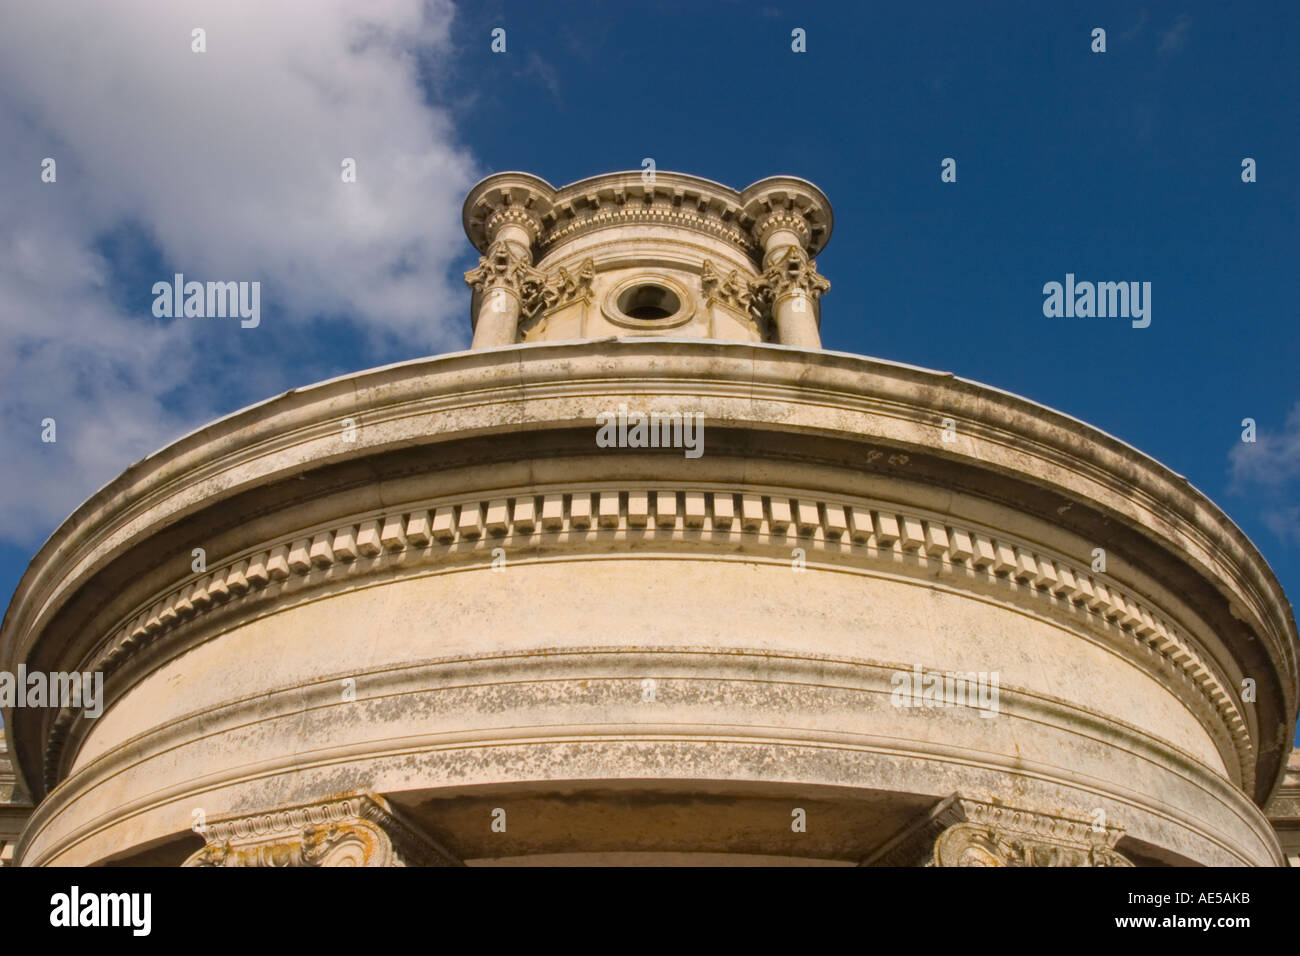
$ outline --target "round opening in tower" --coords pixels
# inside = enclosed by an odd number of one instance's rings
[[[630,318],[642,320],[655,320],[668,318],[676,314],[681,308],[680,300],[674,292],[662,286],[653,284],[641,284],[628,289],[620,295],[617,301],[619,310]]]

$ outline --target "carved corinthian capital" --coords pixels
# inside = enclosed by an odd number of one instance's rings
[[[204,829],[205,847],[190,857],[183,866],[282,866],[462,866],[458,859],[426,835],[399,818],[383,798],[376,795],[356,795],[329,802],[295,806],[255,815],[214,821]]]
[[[504,240],[499,240],[492,243],[476,268],[465,273],[465,282],[480,295],[486,295],[497,289],[507,289],[519,299],[522,315],[530,315],[541,306],[547,279],[545,275],[532,267],[529,258],[519,253],[514,245]]]
[[[929,866],[1132,866],[1130,862],[1113,848],[1124,832],[1118,827],[1098,825],[1091,821],[1056,814],[1013,808],[991,803],[963,800],[961,804],[967,820],[949,827],[936,840]]]
[[[817,299],[830,290],[830,282],[816,271],[816,262],[810,259],[805,251],[798,246],[792,245],[786,247],[771,263],[756,284],[757,297],[769,304],[791,293],[800,292],[812,299]]]
[[[1062,814],[1008,807],[1004,805],[968,799],[954,794],[878,848],[862,865],[983,866],[1133,866],[1115,847],[1124,834],[1121,828]]]

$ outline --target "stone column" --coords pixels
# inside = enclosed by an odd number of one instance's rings
[[[472,350],[511,345],[517,341],[520,319],[536,310],[541,303],[545,277],[533,268],[532,247],[541,229],[541,224],[533,214],[518,205],[502,205],[488,217],[485,224],[489,245],[477,268],[465,274],[465,281],[475,290],[477,303]]]
[[[757,224],[755,231],[764,250],[763,265],[764,272],[758,283],[757,293],[769,304],[780,344],[809,349],[820,349],[819,316],[819,297],[830,289],[830,283],[816,272],[816,263],[810,260],[805,247],[809,239],[810,229],[803,215],[793,210],[778,210],[772,212]]]
[[[463,866],[461,860],[400,816],[377,794],[357,794],[319,803],[291,806],[253,815],[216,820],[206,825],[202,832],[206,845],[184,862],[186,867],[295,866]]]

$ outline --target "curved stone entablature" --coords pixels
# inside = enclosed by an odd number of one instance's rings
[[[328,589],[359,586],[369,574],[382,578],[489,562],[496,547],[525,561],[584,551],[600,552],[635,543],[640,554],[654,545],[672,552],[713,550],[787,564],[791,547],[803,547],[808,562],[839,568],[862,567],[1014,601],[1032,613],[1061,613],[1156,670],[1215,729],[1222,759],[1239,785],[1253,787],[1254,747],[1225,677],[1194,642],[1165,621],[1171,610],[1152,610],[1116,586],[1114,577],[1089,574],[1084,565],[996,529],[957,526],[944,516],[903,513],[877,502],[792,498],[780,492],[639,486],[625,491],[614,485],[581,491],[499,489],[500,497],[486,500],[421,502],[415,510],[352,516],[343,527],[315,527],[233,557],[208,573],[187,576],[149,599],[112,629],[115,636],[78,670],[102,671],[107,677],[154,641],[234,599],[243,614],[257,616],[259,591],[276,606],[305,589],[295,583]],[[49,787],[61,776],[57,760],[76,711],[64,710],[54,724],[44,772]]]
[[[991,767],[1070,818],[1104,807],[1130,838],[1173,857],[1201,862],[1278,862],[1278,850],[1259,809],[1276,786],[1296,712],[1296,631],[1275,578],[1242,533],[1186,481],[1115,439],[1011,395],[951,375],[846,355],[737,343],[648,338],[519,346],[510,353],[475,351],[372,370],[299,390],[221,420],[135,465],[92,498],[44,545],[15,594],[0,637],[0,669],[107,670],[108,711],[98,721],[32,708],[5,712],[17,766],[42,802],[19,852],[32,863],[105,859],[109,847],[156,841],[187,827],[191,805],[214,814],[258,811],[230,777],[252,758],[238,728],[289,721],[289,752],[257,751],[268,778],[326,793],[359,788],[402,793],[422,787],[403,774],[412,759],[467,785],[523,787],[572,762],[575,777],[647,775],[637,750],[676,734],[673,751],[644,751],[680,779],[720,787],[740,771],[719,754],[753,752],[738,767],[817,765],[809,790],[914,788],[919,795],[961,789],[998,796]],[[978,670],[981,662],[1001,663],[1005,722],[950,711],[934,740],[934,722],[882,708],[892,673],[918,662],[931,669]],[[595,416],[618,405],[703,414],[707,451],[698,461],[676,449],[597,449]],[[602,610],[589,626],[564,609],[642,595],[665,561],[693,561],[659,596],[667,603],[622,621],[616,636]],[[391,756],[393,694],[416,694],[445,735]],[[668,701],[661,723],[615,718],[614,691],[646,674],[660,674]],[[336,678],[371,675],[362,703],[374,724],[302,723],[337,707]],[[493,714],[508,711],[517,725],[558,728],[507,741]],[[345,746],[361,778],[338,779],[328,748]],[[482,676],[491,659],[510,660],[513,678],[500,686]],[[762,715],[767,741],[741,733],[742,714]],[[794,549],[807,559],[798,589],[788,582]],[[191,548],[205,547],[208,567],[190,574]],[[1105,574],[1089,569],[1093,548],[1108,552]],[[1257,701],[1241,700],[1241,679],[1258,683]],[[511,564],[504,576],[490,570],[500,547]],[[196,753],[180,776],[173,751]],[[944,762],[942,781],[916,759]],[[275,634],[319,634],[281,645]],[[956,441],[945,441],[944,418],[954,421]]]
[[[478,250],[485,253],[503,222],[526,222],[534,243],[543,254],[577,235],[621,222],[656,222],[688,228],[732,243],[738,252],[761,261],[768,233],[778,225],[798,230],[809,255],[816,256],[828,242],[834,222],[829,201],[814,184],[794,176],[767,177],[740,191],[698,176],[674,172],[637,170],[594,176],[557,189],[535,175],[519,172],[504,172],[487,177],[472,189],[463,206],[463,222],[467,236]]]
[[[778,343],[819,348],[819,299],[830,287],[813,260],[830,238],[832,220],[829,202],[815,185],[794,177],[769,177],[740,192],[694,175],[635,171],[597,176],[557,189],[529,174],[510,172],[491,175],[471,190],[462,213],[467,236],[484,257],[466,277],[473,289],[474,348],[485,348],[531,341],[597,338],[635,327],[640,334]],[[559,301],[542,296],[547,285],[568,285],[568,272],[585,275],[584,294]],[[644,291],[631,307],[618,294],[638,285]],[[715,294],[728,286],[730,295]]]

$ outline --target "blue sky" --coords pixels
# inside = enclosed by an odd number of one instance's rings
[[[110,19],[13,10],[0,15],[0,196],[14,213],[0,230],[10,260],[0,266],[0,335],[5,343],[0,582],[6,600],[38,545],[84,497],[134,460],[214,416],[324,377],[468,345],[468,295],[458,277],[476,257],[460,233],[458,203],[475,178],[502,169],[525,169],[558,185],[609,170],[639,168],[643,159],[739,187],[784,172],[815,181],[833,201],[836,230],[818,265],[834,286],[822,305],[824,346],[944,370],[1026,396],[1095,425],[1169,465],[1220,505],[1260,548],[1293,598],[1300,593],[1300,338],[1296,286],[1300,4],[958,2],[905,4],[586,3],[314,5],[312,17],[226,6],[123,4]],[[264,281],[263,325],[257,330],[154,319],[150,286],[173,273]],[[1079,279],[1151,282],[1151,327],[1116,319],[1044,318],[1042,286],[1073,271]],[[338,157],[357,157],[360,191],[340,192]],[[60,156],[59,185],[41,184],[34,173],[43,156]],[[46,413],[59,418],[58,445],[35,442]],[[187,50],[190,26],[208,23],[208,53]],[[1247,447],[1240,439],[1244,417],[1257,421],[1261,441]],[[940,182],[942,158],[957,159],[957,183]],[[1107,52],[1090,52],[1092,28],[1107,30]],[[1242,158],[1256,159],[1258,182],[1241,182]],[[507,53],[489,51],[495,27],[506,29]],[[793,28],[806,30],[807,53],[791,52]]]

